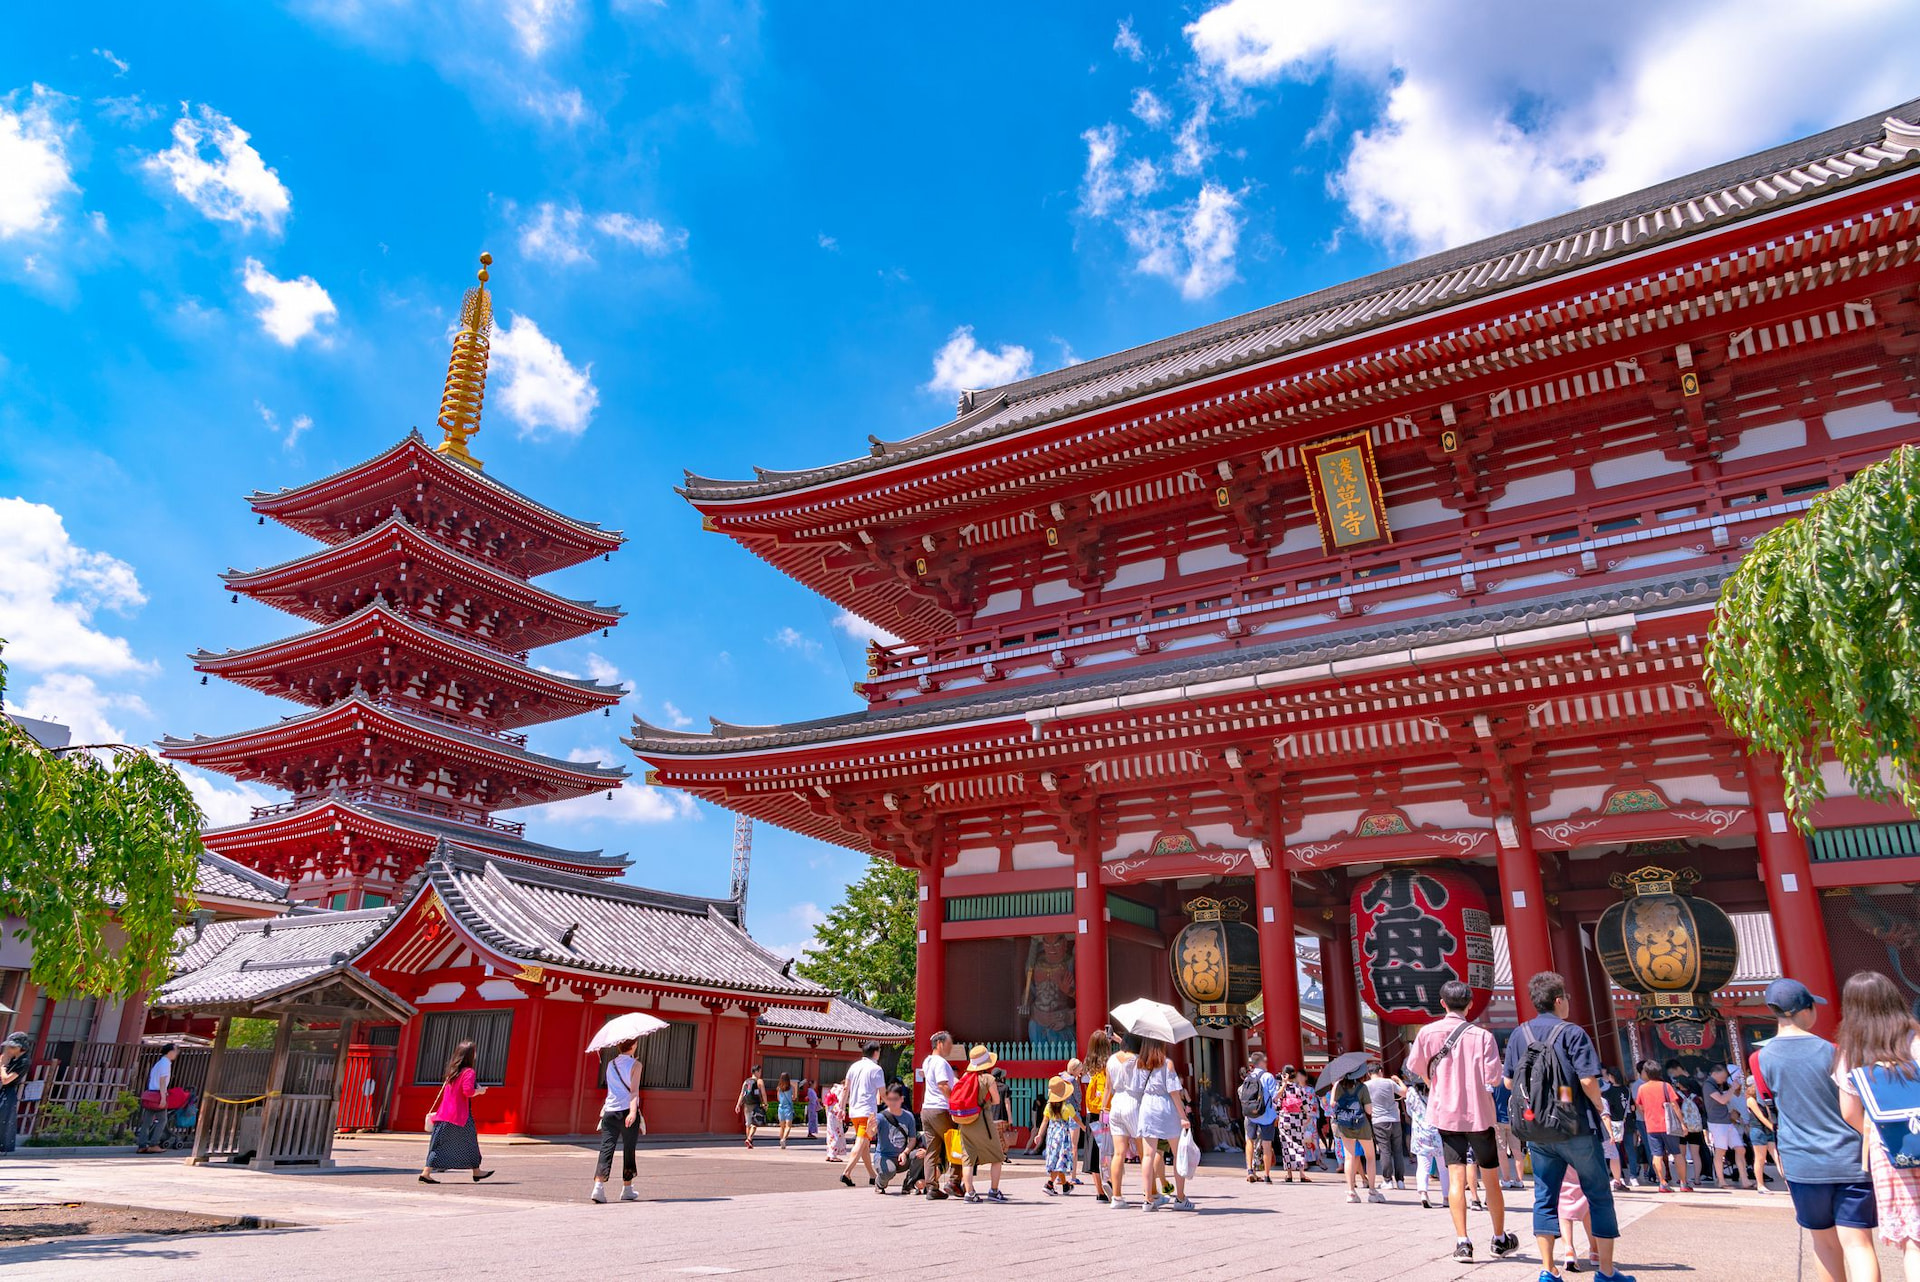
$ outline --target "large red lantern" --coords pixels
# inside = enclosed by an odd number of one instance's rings
[[[1385,1023],[1422,1024],[1441,1017],[1440,988],[1448,980],[1461,979],[1474,990],[1468,1018],[1479,1016],[1492,997],[1494,962],[1492,926],[1486,900],[1478,885],[1458,870],[1440,867],[1385,869],[1357,884],[1351,902],[1354,935],[1359,947],[1359,974],[1362,994]]]

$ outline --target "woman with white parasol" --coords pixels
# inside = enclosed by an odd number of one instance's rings
[[[1114,1134],[1114,1206],[1125,1206],[1119,1191],[1125,1164],[1124,1136],[1136,1139],[1140,1144],[1146,1196],[1141,1209],[1152,1212],[1169,1205],[1175,1210],[1197,1210],[1185,1193],[1185,1179],[1177,1164],[1174,1172],[1175,1196],[1170,1200],[1159,1194],[1165,1166],[1160,1143],[1178,1144],[1191,1125],[1182,1081],[1167,1055],[1169,1046],[1196,1036],[1197,1029],[1175,1008],[1145,998],[1117,1006],[1111,1013],[1138,1048],[1134,1055],[1120,1054],[1109,1061],[1109,1077],[1114,1101],[1110,1109]]]
[[[642,1066],[636,1054],[639,1038],[665,1028],[665,1022],[641,1012],[630,1012],[608,1021],[590,1042],[586,1053],[602,1055],[607,1093],[600,1119],[601,1142],[590,1200],[603,1205],[607,1200],[604,1184],[610,1176],[615,1145],[622,1148],[623,1203],[640,1200],[632,1184],[637,1171],[636,1148],[638,1135],[644,1130],[639,1094]]]

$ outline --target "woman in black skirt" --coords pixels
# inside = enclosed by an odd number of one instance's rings
[[[480,1169],[481,1156],[469,1100],[487,1089],[477,1084],[476,1044],[468,1039],[457,1045],[448,1063],[442,1086],[434,1108],[428,1116],[430,1140],[425,1163],[418,1178],[421,1183],[436,1184],[435,1173],[450,1170],[469,1170],[475,1183],[487,1178],[494,1172]]]

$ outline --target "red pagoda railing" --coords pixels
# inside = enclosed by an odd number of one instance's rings
[[[413,717],[441,723],[466,733],[499,741],[518,747],[525,747],[528,738],[523,734],[492,728],[485,725],[450,715],[411,701],[389,697],[377,697],[370,701],[379,706],[387,707]]]
[[[1548,514],[1530,513],[1465,531],[1451,526],[1428,536],[1414,535],[1375,549],[1328,558],[1316,549],[1233,577],[1195,576],[1199,581],[1102,605],[1032,609],[930,643],[872,647],[874,674],[866,683],[869,700],[912,698],[960,679],[968,685],[1007,677],[1034,680],[1034,665],[1052,666],[1057,677],[1091,661],[1148,654],[1176,643],[1182,648],[1214,646],[1266,631],[1305,612],[1344,616],[1395,610],[1397,597],[1426,603],[1436,591],[1461,600],[1498,598],[1505,589],[1496,581],[1520,576],[1605,577],[1622,555],[1667,553],[1674,569],[1688,560],[1716,563],[1725,543],[1742,546],[1884,452],[1866,446],[1824,459],[1800,459],[1703,483],[1684,472],[1639,483],[1618,499],[1589,501]],[[1475,574],[1497,582],[1479,584]]]
[[[502,820],[402,790],[375,786],[333,789],[327,792],[293,800],[254,808],[251,816],[255,820],[296,811],[332,798],[347,802],[365,802],[448,820],[516,837],[524,836],[524,823]]]

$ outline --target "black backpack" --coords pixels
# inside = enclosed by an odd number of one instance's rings
[[[1266,1110],[1266,1098],[1261,1072],[1256,1071],[1248,1074],[1238,1088],[1238,1100],[1245,1116],[1250,1118],[1262,1115]]]
[[[1569,1026],[1565,1021],[1555,1026],[1543,1042],[1529,1035],[1514,1080],[1514,1106],[1509,1117],[1513,1136],[1523,1142],[1549,1144],[1571,1139],[1581,1131],[1579,1107],[1573,1096],[1578,1084],[1569,1080],[1555,1048]]]

